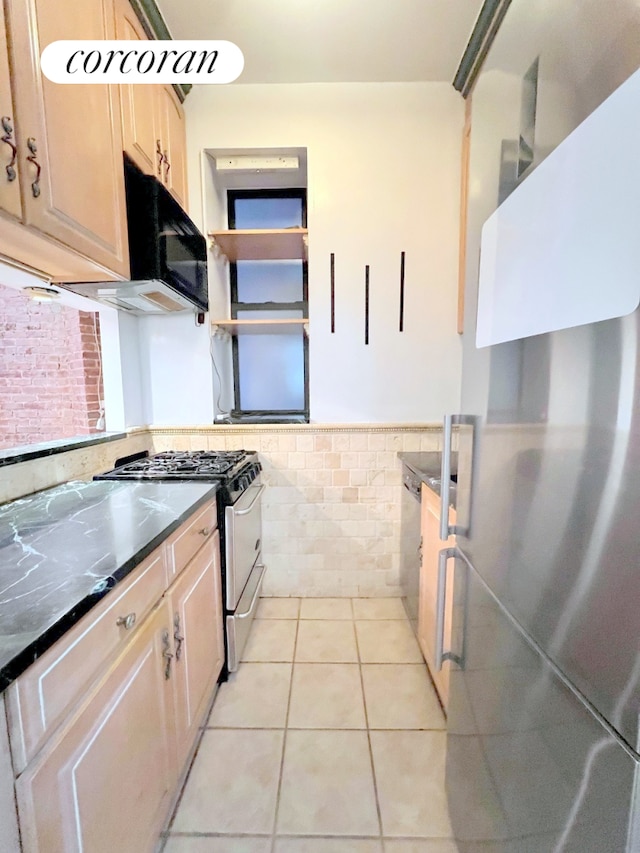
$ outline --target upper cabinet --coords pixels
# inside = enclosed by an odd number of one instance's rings
[[[49,0],[1,0],[0,13],[0,256],[25,264],[55,281],[68,282],[129,279],[129,268],[123,151],[145,172],[160,179],[184,209],[187,201],[185,120],[182,106],[172,87],[156,85],[66,85],[50,83],[40,72],[41,51],[52,41],[74,39],[108,39],[147,40],[147,34],[127,0],[86,0],[82,4],[54,3]]]
[[[0,209],[14,217],[20,217],[22,212],[19,182],[17,176],[17,151],[15,133],[15,121],[12,95],[10,83],[6,28],[3,6],[0,2],[0,139],[2,143],[0,147]]]
[[[159,144],[162,155],[161,179],[181,206],[186,209],[187,204],[186,143],[184,111],[172,87],[167,85],[157,87],[157,112],[159,123]]]
[[[156,87],[148,85],[121,85],[123,149],[140,169],[145,173],[157,176],[162,153],[157,151],[157,141],[158,137],[154,91]],[[118,39],[127,40],[147,40],[147,36],[128,0],[116,0],[116,34]]]
[[[18,153],[18,173],[22,194],[22,219],[24,223],[120,277],[128,277],[128,254],[118,87],[103,85],[62,85],[51,83],[40,73],[39,58],[45,46],[58,39],[107,39],[115,37],[112,0],[85,0],[84,4],[52,3],[48,0],[8,0],[6,7],[15,112],[15,125]],[[92,265],[88,263],[86,273],[90,274]]]
[[[185,117],[182,106],[171,85],[122,85],[121,90],[123,149],[132,160],[144,173],[155,176],[166,186],[181,206],[186,209],[187,201]],[[128,0],[116,0],[116,32],[119,39],[144,40],[148,38]]]

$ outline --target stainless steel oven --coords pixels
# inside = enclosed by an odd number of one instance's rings
[[[265,568],[261,561],[262,545],[262,516],[261,499],[265,488],[259,475],[234,504],[225,507],[225,535],[226,597],[227,667],[230,673],[236,670],[254,618]]]

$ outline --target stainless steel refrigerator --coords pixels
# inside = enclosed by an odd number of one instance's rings
[[[636,801],[640,792],[640,312],[478,348],[476,344],[479,253],[482,224],[526,182],[534,182],[539,165],[640,66],[640,3],[627,0],[605,3],[600,0],[512,0],[473,90],[469,192],[463,381],[460,412],[471,419],[453,432],[458,444],[458,534],[455,554],[453,634],[444,665],[451,667],[447,746],[447,793],[454,835],[461,853],[637,853],[640,849],[640,823]],[[639,112],[628,116],[629,132],[614,132],[599,167],[625,162],[630,174],[640,170],[637,146]],[[640,245],[640,199],[630,198],[630,216],[637,210],[637,238]],[[600,280],[599,287],[616,287],[614,264],[610,280]],[[595,235],[584,229],[585,250]],[[545,209],[531,212],[532,227]]]

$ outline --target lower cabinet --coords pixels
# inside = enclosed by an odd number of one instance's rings
[[[141,577],[131,574],[128,587],[104,613],[122,612],[122,623],[133,602],[132,596],[161,560],[162,582],[156,585],[146,617],[124,626],[120,644],[101,664],[93,676],[89,667],[82,691],[75,686],[66,713],[31,752],[25,750],[25,733],[34,727],[25,716],[41,714],[47,703],[32,704],[20,715],[21,682],[33,680],[33,670],[27,670],[7,691],[11,753],[17,778],[14,782],[22,847],[8,848],[13,853],[131,853],[153,853],[177,795],[177,789],[214,692],[224,659],[219,533],[215,528],[215,501],[197,511],[136,570]],[[47,668],[55,668],[58,658],[67,659],[70,647],[89,658],[104,637],[85,619],[47,652]],[[10,763],[6,761],[5,782],[13,789]],[[213,524],[202,527],[202,518],[213,518]],[[105,616],[100,609],[94,617],[98,621]],[[2,773],[2,743],[0,737],[0,769]],[[175,541],[183,543],[176,553]],[[4,800],[0,796],[0,818]],[[0,831],[0,853],[4,851]]]
[[[224,661],[224,649],[220,579],[220,564],[219,533],[216,531],[184,570],[170,589],[168,595],[171,609],[175,655],[176,734],[179,766],[183,765],[189,753]]]
[[[24,853],[54,853],[72,851],[87,853],[144,853],[154,848],[173,796],[177,775],[175,744],[173,679],[175,665],[172,648],[171,611],[164,599],[159,607],[149,616],[99,686],[16,782]]]
[[[418,633],[418,640],[443,707],[447,708],[449,689],[449,672],[450,664],[447,660],[439,671],[435,666],[438,581],[438,562],[440,550],[455,545],[455,538],[450,536],[446,543],[439,538],[441,508],[439,496],[423,483],[421,497],[421,516],[422,556],[420,574]],[[445,650],[450,647],[452,615],[453,577],[453,561],[449,561],[447,568],[447,597],[445,602],[443,642]],[[451,508],[449,516],[450,525],[455,523],[455,511]]]
[[[12,763],[7,726],[4,696],[0,695],[0,829],[0,853],[16,853],[20,850],[19,835],[14,787],[13,780]]]

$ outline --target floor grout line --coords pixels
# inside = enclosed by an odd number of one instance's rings
[[[279,814],[281,790],[282,788],[283,772],[290,710],[296,654],[300,621],[298,617],[296,626],[290,676],[290,681],[284,725],[282,751],[280,766],[277,792],[271,840],[271,853],[275,853],[275,848],[277,841],[276,831]],[[298,615],[300,612],[301,604],[299,600],[298,607]]]
[[[356,621],[355,618],[353,624],[359,667],[359,671],[366,726],[367,739],[374,792],[378,822],[380,843],[384,850],[384,842],[382,836],[382,820],[377,781],[373,756],[369,724],[367,701],[365,692],[360,649],[356,627]]]

